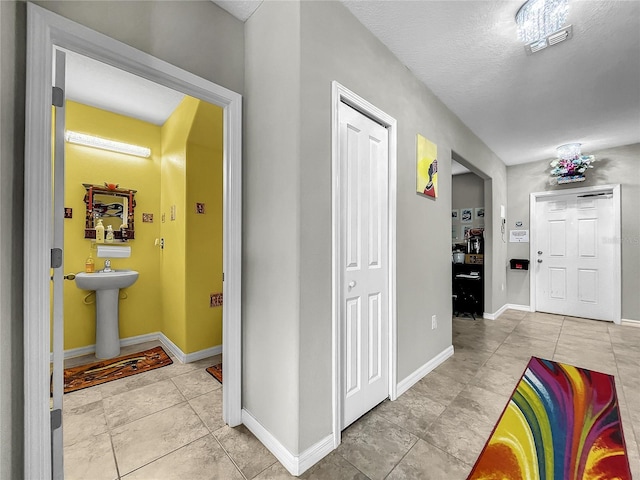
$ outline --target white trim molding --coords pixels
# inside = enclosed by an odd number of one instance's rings
[[[454,355],[454,347],[451,345],[408,376],[397,384],[397,396],[399,397],[419,381],[444,362],[449,358]]]
[[[483,318],[490,320],[495,320],[503,314],[507,310],[515,310],[529,312],[534,312],[529,305],[509,304],[509,303],[504,305],[494,313],[490,313],[486,312],[483,313]]]
[[[27,58],[25,122],[24,320],[24,422],[24,478],[51,479],[51,444],[49,394],[50,310],[50,254],[53,226],[50,215],[52,196],[51,139],[51,103],[53,52],[55,48],[67,49],[224,108],[223,175],[223,229],[224,233],[223,268],[224,273],[223,346],[225,365],[225,387],[223,391],[223,418],[231,427],[241,424],[241,366],[242,354],[241,321],[242,175],[242,99],[241,95],[31,3],[27,3]]]
[[[546,198],[565,195],[578,194],[587,194],[603,192],[608,192],[612,193],[614,210],[614,230],[616,238],[620,238],[621,232],[621,189],[620,184],[607,184],[578,188],[574,188],[530,193],[530,260],[536,258],[536,236],[537,234],[535,226],[537,200],[541,198]],[[622,297],[621,295],[622,287],[621,282],[622,280],[621,245],[620,241],[614,244],[614,269],[613,294],[614,302],[612,315],[614,324],[621,324]],[[536,311],[536,268],[530,268],[530,303],[531,311]]]
[[[131,346],[153,341],[159,341],[166,348],[170,351],[172,355],[182,363],[190,363],[222,353],[222,345],[216,346],[186,354],[176,345],[162,332],[155,332],[151,333],[130,337],[120,339],[120,347]],[[95,344],[64,351],[64,360],[95,353]],[[51,351],[50,356],[50,361],[52,361],[53,354]]]
[[[389,163],[388,186],[388,247],[388,263],[389,267],[388,288],[389,295],[388,306],[389,333],[388,337],[389,375],[389,398],[394,401],[397,397],[396,373],[397,367],[396,268],[397,155],[397,124],[396,120],[369,102],[335,81],[333,81],[331,106],[332,112],[332,376],[333,390],[332,394],[333,436],[334,447],[337,448],[341,441],[341,416],[342,408],[341,369],[342,361],[340,348],[341,336],[339,325],[340,313],[340,284],[341,280],[339,260],[340,256],[341,235],[339,222],[341,209],[338,179],[340,150],[338,142],[339,124],[339,106],[341,102],[346,104],[385,127],[388,132]]]
[[[296,476],[300,475],[331,452],[334,448],[333,434],[327,436],[298,455],[292,453],[280,442],[247,410],[243,408],[242,413],[242,422],[265,446],[292,475]]]
[[[640,320],[628,319],[621,319],[621,325],[626,326],[634,327],[636,328],[640,328]]]

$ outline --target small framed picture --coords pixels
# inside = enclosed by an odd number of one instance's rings
[[[462,238],[466,240],[469,235],[469,231],[472,230],[473,227],[470,225],[465,225],[461,227]]]
[[[452,209],[452,213],[451,217],[453,221],[457,221],[459,218],[459,210],[457,209]]]
[[[451,235],[452,241],[456,241],[458,238],[458,227],[452,225],[451,230]]]
[[[460,219],[461,223],[472,223],[473,219],[473,208],[464,208],[460,210]]]
[[[196,203],[196,214],[204,214],[205,212],[205,203]]]
[[[484,219],[484,207],[478,207],[480,208],[475,208],[475,218],[478,219]]]
[[[153,214],[151,213],[142,213],[142,222],[145,223],[153,223]]]

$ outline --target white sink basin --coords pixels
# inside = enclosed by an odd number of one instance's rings
[[[106,290],[126,288],[134,284],[138,278],[139,274],[137,271],[129,270],[114,270],[110,272],[80,273],[76,274],[75,280],[76,284],[80,289],[89,290]]]
[[[94,290],[96,294],[96,357],[100,359],[116,358],[120,353],[119,324],[119,291],[134,284],[138,278],[139,272],[131,270],[114,270],[109,272],[87,273],[83,272],[76,274],[75,281],[78,288],[85,290]]]

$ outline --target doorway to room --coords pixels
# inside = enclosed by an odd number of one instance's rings
[[[452,252],[452,273],[453,311],[454,316],[469,316],[474,319],[484,315],[485,281],[484,266],[487,255],[485,244],[485,203],[484,180],[462,164],[452,159],[452,186],[451,190],[452,198],[451,230]]]
[[[241,344],[240,340],[241,256],[241,97],[237,94],[29,3],[28,10],[27,93],[27,126],[25,162],[25,328],[25,475],[30,478],[51,478],[51,427],[56,428],[59,421],[49,411],[49,375],[50,329],[49,288],[50,266],[58,270],[57,249],[62,249],[62,243],[51,243],[51,223],[49,218],[52,202],[51,127],[52,55],[54,46],[76,52],[224,108],[224,206],[223,210],[224,240],[223,268],[225,275],[223,289],[225,308],[223,315],[223,352],[225,360],[225,388],[223,394],[223,418],[231,426],[240,424],[240,374]],[[61,220],[64,214],[61,210],[55,216]]]
[[[64,273],[73,274],[84,270],[87,256],[95,262],[94,273],[76,275],[86,281],[131,270],[139,277],[131,287],[121,289],[111,352],[104,351],[105,319],[95,317],[100,308],[98,293],[73,281],[63,283],[65,395],[61,406],[56,395],[53,409],[61,408],[65,476],[76,478],[97,478],[122,476],[149,463],[180,445],[179,435],[165,435],[166,417],[177,415],[197,430],[199,418],[212,431],[222,427],[222,385],[204,369],[221,363],[222,337],[222,256],[222,193],[223,109],[67,50],[63,52],[65,61],[56,59],[56,68],[65,69],[64,106],[56,109],[56,116],[64,120],[64,221]],[[108,246],[113,249],[131,249],[129,258],[96,258],[95,222],[101,222],[117,235]],[[135,156],[135,151],[117,152],[95,147],[92,137],[148,148],[149,158]],[[152,449],[139,449],[135,456],[128,455],[144,438],[155,438]],[[163,369],[144,371],[160,360]],[[102,271],[107,261],[113,272]]]

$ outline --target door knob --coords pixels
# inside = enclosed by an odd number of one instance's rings
[[[74,280],[76,276],[76,275],[72,273],[73,274],[70,274],[64,275],[64,279],[67,280]]]
[[[544,252],[541,251],[536,252],[540,255]]]
[[[542,259],[538,259],[537,261],[538,263],[542,263],[544,261]]]
[[[348,284],[349,289],[353,289],[351,288],[355,287],[356,283],[355,281],[350,281]]]

